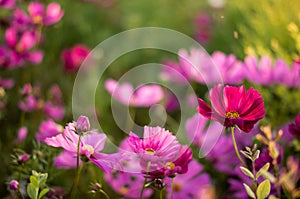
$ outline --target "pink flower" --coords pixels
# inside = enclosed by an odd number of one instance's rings
[[[114,165],[116,165],[119,157],[117,155],[100,153],[104,146],[106,139],[106,135],[99,133],[95,130],[88,132],[84,133],[81,137],[79,145],[79,151],[80,155],[83,155],[98,166],[105,171],[112,169]],[[73,122],[68,124],[65,128],[63,133],[57,135],[50,138],[45,138],[45,143],[51,146],[56,147],[60,147],[74,154],[74,157],[77,157],[77,147],[79,139],[79,136],[76,131],[77,127],[77,122]]]
[[[24,64],[25,61],[28,61],[32,63],[37,64],[41,62],[43,57],[43,55],[42,51],[32,51],[30,50],[36,46],[38,42],[37,35],[33,32],[28,31],[22,32],[18,31],[14,28],[10,28],[6,30],[5,35],[6,44],[12,51],[13,57],[12,55],[13,60],[11,60],[12,63],[10,64],[12,68],[14,67],[18,67]]]
[[[42,122],[40,126],[39,125],[39,130],[36,134],[35,136],[38,141],[43,142],[44,142],[46,138],[52,137],[57,135],[63,132],[63,127],[60,125],[55,123],[52,119],[48,119],[48,120]]]
[[[24,111],[27,112],[31,112],[37,109],[38,107],[38,101],[36,97],[32,95],[30,95],[26,97],[25,100],[19,102],[19,108]]]
[[[81,64],[88,55],[90,51],[90,49],[83,45],[79,44],[69,49],[64,50],[62,54],[62,58],[64,63],[64,67],[65,71],[70,72],[76,72],[79,68]]]
[[[19,182],[15,180],[11,180],[9,183],[9,189],[13,191],[17,191],[19,188]]]
[[[290,124],[289,125],[289,132],[296,137],[300,138],[300,113],[296,116],[295,120],[296,121]]]
[[[22,143],[26,138],[28,133],[28,131],[27,127],[22,127],[18,130],[18,134],[17,141],[18,143]]]
[[[105,87],[107,90],[115,99],[124,104],[127,105],[139,107],[148,107],[154,104],[159,102],[163,97],[164,96],[163,91],[161,87],[157,85],[145,85],[141,86],[135,91],[134,92],[133,86],[129,83],[118,84],[115,80],[110,79],[105,82]]]
[[[2,87],[6,89],[11,89],[14,85],[14,80],[10,78],[4,78],[0,77],[0,87]]]
[[[65,111],[63,105],[62,98],[62,94],[60,89],[58,85],[53,85],[50,89],[49,93],[50,95],[50,99],[45,103],[44,107],[44,111],[47,116],[54,119],[58,121],[62,120],[65,114]]]
[[[187,173],[180,175],[176,176],[174,179],[174,185],[173,183],[174,191],[173,198],[175,199],[192,198],[203,198],[201,194],[210,187],[211,187],[210,178],[208,174],[202,173],[203,171],[203,166],[199,164],[196,160],[192,160],[190,164],[189,163],[189,168],[190,168]],[[170,198],[170,195],[172,187],[170,182],[167,182],[168,186],[167,187],[167,191],[168,197],[166,198]]]
[[[15,7],[15,4],[16,0],[0,0],[0,7],[6,8],[7,9],[11,9]]]
[[[223,88],[220,84],[213,87],[210,91],[210,97],[212,105],[212,108],[205,103],[202,99],[198,98],[199,105],[198,109],[199,113],[205,117],[219,122],[226,127],[230,127],[237,126],[246,133],[250,132],[256,122],[265,117],[264,103],[261,94],[260,95],[256,89],[250,88],[247,93],[244,86],[235,87],[231,86],[226,86]]]
[[[57,168],[76,168],[77,161],[76,158],[76,154],[73,153],[65,150],[56,157],[54,159],[54,166]],[[80,159],[79,162],[80,165],[82,163]]]
[[[76,124],[76,130],[81,132],[85,132],[90,130],[90,124],[88,118],[85,116],[80,116],[77,121]]]
[[[147,172],[150,177],[154,178],[174,175],[178,173],[180,174],[187,172],[187,165],[191,158],[192,153],[188,147],[180,145],[175,136],[171,133],[160,127],[150,127],[144,126],[144,136],[142,140],[135,134],[131,132],[128,140],[128,144],[131,148],[131,150],[139,156],[142,169],[144,173]]]
[[[58,22],[62,17],[64,13],[61,9],[60,5],[57,3],[50,3],[47,7],[45,12],[44,4],[37,2],[31,2],[28,6],[29,17],[26,13],[19,9],[16,9],[13,16],[13,22],[15,26],[16,27],[22,29],[20,30],[28,29],[28,27],[33,26],[35,29],[37,25],[38,26],[44,25],[46,26],[51,25]]]

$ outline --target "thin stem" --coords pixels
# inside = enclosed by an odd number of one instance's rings
[[[231,127],[232,140],[233,142],[235,151],[238,158],[241,164],[246,168],[247,168],[246,165],[242,159],[239,153],[236,142],[234,134],[234,127]]]
[[[79,167],[80,150],[80,147],[81,135],[79,135],[77,147],[77,154],[76,169],[76,175],[73,182],[71,190],[71,198],[74,199],[76,195],[76,189],[78,185],[79,180],[81,171],[83,166],[83,164]]]
[[[276,188],[277,195],[280,199],[281,197],[280,185],[278,185],[279,179],[279,169],[278,164],[276,159],[273,159],[273,162],[272,162],[274,166],[274,171],[276,179],[275,188],[276,186]]]
[[[174,179],[175,177],[172,178],[171,186],[171,190],[170,199],[173,199],[174,189]]]
[[[253,182],[254,184],[254,191],[256,192],[258,184],[256,177],[255,162],[256,161],[252,160],[252,172],[254,176]]]
[[[163,199],[163,195],[164,189],[161,189],[160,192],[160,199]]]
[[[144,198],[143,197],[143,193],[145,188],[145,186],[147,182],[147,178],[151,163],[150,160],[147,165],[146,174],[142,188],[140,194],[140,199]]]
[[[106,198],[106,199],[110,199],[110,198],[106,192],[104,190],[100,189],[99,192],[103,194]]]

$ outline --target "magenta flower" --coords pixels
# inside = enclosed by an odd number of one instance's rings
[[[9,189],[13,191],[15,191],[19,189],[19,182],[15,180],[11,180],[9,183]]]
[[[236,126],[245,132],[250,132],[256,122],[257,122],[265,116],[264,103],[261,94],[260,95],[256,89],[250,88],[247,93],[244,86],[235,87],[231,86],[226,86],[223,88],[220,84],[213,87],[210,92],[210,97],[212,105],[212,108],[205,103],[202,99],[198,98],[199,105],[198,109],[199,113],[205,117],[219,122],[226,127],[231,127]]]
[[[10,78],[4,78],[0,77],[0,87],[2,87],[6,89],[11,89],[14,85],[14,80]],[[0,64],[1,66],[1,62]]]
[[[60,125],[56,123],[51,119],[49,119],[47,120],[42,122],[39,127],[39,131],[37,132],[35,136],[38,141],[43,142],[44,142],[46,138],[49,138],[57,135],[63,132],[63,127]]]
[[[179,175],[174,178],[174,182],[173,186],[174,188],[174,192],[173,199],[192,198],[203,198],[204,194],[205,190],[209,189],[211,187],[210,178],[208,174],[201,173],[203,170],[203,166],[199,164],[196,160],[192,160],[190,164],[189,163],[189,168],[190,168],[187,173],[180,175]],[[167,191],[168,197],[166,198],[170,198],[171,189],[172,187],[170,182],[167,182],[168,186],[167,187]]]
[[[137,154],[140,159],[140,164],[144,173],[147,172],[149,176],[153,178],[169,176],[177,174],[187,173],[187,166],[191,159],[192,153],[190,149],[185,146],[180,145],[175,136],[171,133],[160,127],[150,127],[144,126],[144,136],[142,140],[135,134],[131,132],[128,140],[128,144],[133,152]]]
[[[37,35],[33,32],[25,31],[27,32],[22,32],[22,33],[13,28],[10,28],[6,30],[5,35],[6,42],[7,44],[13,52],[13,59],[11,64],[9,65],[13,65],[10,67],[17,67],[23,65],[25,61],[28,61],[32,63],[37,64],[41,62],[43,57],[43,55],[42,51],[31,51],[31,49],[35,47],[38,43]]]
[[[28,29],[31,25],[34,29],[37,26],[45,25],[46,26],[51,25],[58,22],[62,17],[64,13],[61,9],[60,5],[57,3],[50,3],[47,7],[45,12],[44,4],[37,2],[31,2],[28,6],[28,10],[29,16],[23,11],[21,9],[17,8],[14,12],[13,18],[13,22],[14,26],[22,30]]]
[[[37,109],[38,107],[38,101],[36,97],[32,95],[28,95],[30,96],[27,96],[24,100],[19,102],[19,108],[24,111],[27,112],[31,112]]]
[[[289,132],[296,137],[300,138],[300,113],[296,116],[295,121],[296,122],[289,124]]]
[[[2,7],[7,9],[11,9],[15,7],[15,4],[16,0],[0,0],[0,9]]]
[[[105,87],[110,94],[117,100],[122,103],[126,105],[134,106],[139,107],[149,107],[154,104],[157,103],[163,98],[164,94],[162,88],[158,85],[145,85],[141,86],[136,90],[134,92],[133,86],[129,83],[118,84],[115,80],[110,79],[105,82]]]
[[[64,63],[64,70],[68,72],[76,72],[79,68],[81,64],[88,55],[90,51],[91,50],[87,47],[81,44],[79,44],[69,49],[64,50],[62,54],[62,59]]]

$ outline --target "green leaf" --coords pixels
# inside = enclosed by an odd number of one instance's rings
[[[241,171],[247,176],[254,180],[254,176],[251,171],[244,167],[240,167]]]
[[[34,176],[30,176],[30,181],[32,185],[36,188],[40,187],[39,186],[38,179]]]
[[[27,186],[27,192],[28,196],[32,199],[37,199],[38,195],[38,188],[37,188],[31,183],[30,182]]]
[[[257,179],[261,176],[263,171],[268,171],[270,164],[271,163],[267,163],[257,172],[256,176],[256,180]]]
[[[280,199],[272,195],[271,196],[270,195],[268,199]]]
[[[267,179],[265,180],[261,183],[259,185],[256,192],[257,196],[257,199],[264,199],[269,195],[271,188],[270,181]]]
[[[274,183],[276,179],[275,179],[274,175],[267,171],[263,170],[261,172],[264,177],[264,178],[269,180],[273,183]]]
[[[49,188],[44,188],[40,193],[38,199],[41,199],[49,190]]]
[[[47,173],[44,174],[40,173],[38,180],[39,181],[39,185],[40,187],[44,185],[46,182],[48,175]]]
[[[254,192],[252,190],[247,184],[243,183],[244,186],[249,197],[252,197],[250,198],[256,199]]]

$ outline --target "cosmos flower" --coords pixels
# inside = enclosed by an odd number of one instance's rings
[[[39,127],[39,131],[37,132],[35,136],[38,141],[43,142],[46,138],[51,137],[58,135],[58,134],[63,132],[63,127],[60,125],[56,123],[51,119],[49,119],[47,120],[42,122]]]
[[[54,158],[54,166],[57,168],[76,168],[77,162],[76,158],[76,154],[73,153],[65,150],[64,151],[60,153],[57,157]],[[80,159],[79,161],[79,166],[82,163]]]
[[[264,103],[261,94],[260,95],[256,89],[250,88],[247,93],[245,86],[234,87],[232,86],[226,86],[223,88],[220,84],[213,87],[210,91],[210,96],[212,108],[205,103],[202,99],[198,98],[199,105],[198,110],[200,114],[209,119],[217,121],[224,125],[226,127],[232,127],[236,126],[245,132],[250,132],[256,122],[257,122],[265,116]]]
[[[114,164],[117,164],[118,157],[117,155],[100,153],[101,150],[103,150],[106,139],[106,135],[102,133],[98,133],[97,130],[92,130],[84,133],[81,137],[79,145],[79,154],[84,156],[90,160],[94,163],[99,167],[105,171],[112,169]],[[57,135],[50,138],[45,138],[45,143],[51,146],[56,147],[60,147],[74,154],[74,159],[77,155],[79,136],[77,133],[77,129],[78,129],[77,125],[78,119],[77,122],[73,122],[68,124],[65,128],[63,133]]]
[[[79,68],[81,65],[81,64],[88,55],[90,51],[90,49],[84,45],[80,44],[78,44],[69,49],[64,50],[62,54],[62,59],[64,63],[64,70],[68,72],[76,72]]]
[[[189,165],[189,169],[187,173],[180,175],[176,176],[174,179],[174,185],[173,183],[174,190],[173,199],[190,198],[203,198],[202,195],[209,187],[211,187],[210,179],[209,175],[205,173],[201,173],[203,170],[203,166],[199,164],[196,160],[192,160]],[[168,198],[170,198],[171,188],[172,188],[171,184],[168,179],[167,181],[167,185],[168,183],[167,190]]]
[[[7,8],[5,9],[10,9],[14,8],[16,0],[0,0],[0,7]]]
[[[5,31],[5,40],[8,47],[10,48],[11,52],[10,52],[13,56],[11,58],[9,66],[12,68],[18,67],[23,65],[25,61],[28,61],[32,63],[37,64],[41,62],[43,57],[43,52],[37,50],[33,51],[32,49],[38,44],[38,40],[37,36],[38,35],[33,32],[29,31],[21,32],[16,29],[11,27]],[[9,52],[10,51],[8,49],[7,52]]]
[[[180,144],[172,133],[160,127],[151,127],[145,126],[143,139],[141,139],[135,134],[131,132],[128,139],[128,143],[134,153],[138,155],[140,159],[140,164],[142,168],[142,172],[147,173],[152,178],[164,177],[178,174],[186,173],[188,169],[188,164],[192,158],[192,154],[191,150],[187,147]]]
[[[62,93],[58,85],[54,85],[50,88],[49,93],[50,97],[48,101],[44,103],[44,111],[47,116],[54,119],[58,121],[62,120],[65,114],[65,112],[63,104]]]
[[[48,26],[58,22],[62,17],[64,13],[61,9],[60,5],[59,4],[54,2],[49,4],[46,9],[46,12],[45,9],[45,5],[39,2],[30,2],[28,6],[28,11],[29,15],[27,15],[27,13],[22,10],[18,8],[14,10],[12,21],[13,19],[13,26],[21,30],[26,30],[30,29],[30,27],[36,28],[38,26]]]
[[[130,83],[126,83],[120,84],[114,80],[110,79],[105,82],[105,87],[108,92],[117,100],[122,103],[126,105],[134,106],[139,107],[148,107],[156,103],[157,103],[163,98],[164,94],[162,88],[158,85],[146,85],[140,86],[135,92],[133,87]]]
[[[296,121],[290,124],[289,125],[289,132],[296,137],[300,138],[300,113],[296,116],[295,120]]]

